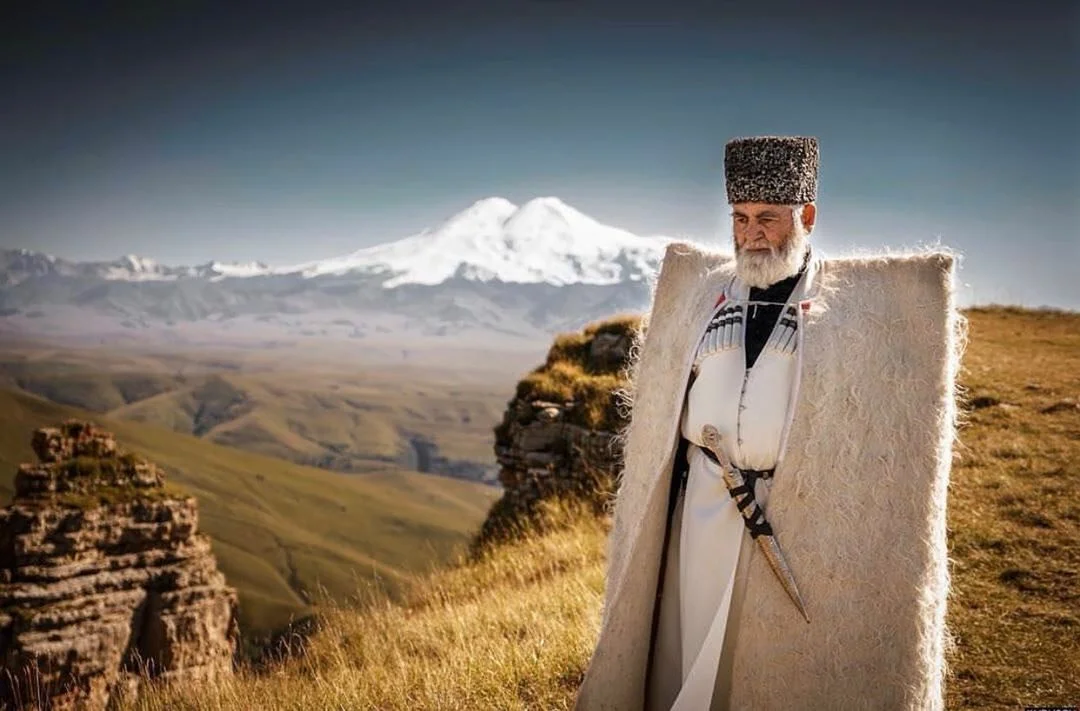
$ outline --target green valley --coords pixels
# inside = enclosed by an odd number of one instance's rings
[[[496,487],[404,470],[391,464],[373,465],[362,475],[328,471],[232,447],[159,426],[88,412],[11,388],[0,390],[0,490],[9,501],[16,464],[34,460],[29,441],[34,428],[54,425],[71,416],[91,420],[114,432],[119,443],[161,465],[170,481],[199,498],[201,527],[211,536],[216,555],[229,583],[239,589],[242,627],[248,636],[263,635],[309,613],[323,591],[338,600],[349,599],[361,581],[378,580],[393,595],[403,574],[426,570],[454,556],[476,529],[499,493]]]

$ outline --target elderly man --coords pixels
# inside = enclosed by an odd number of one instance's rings
[[[952,257],[946,253],[826,260],[808,242],[816,221],[819,148],[815,138],[764,136],[732,140],[726,147],[725,170],[734,241],[734,259],[684,242],[668,246],[632,368],[632,417],[624,438],[624,465],[616,498],[603,617],[598,643],[576,702],[579,709],[941,708],[946,587],[944,501],[951,454],[959,319],[951,301]]]

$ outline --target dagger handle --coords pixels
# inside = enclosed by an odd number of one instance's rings
[[[720,445],[720,436],[718,431],[713,425],[704,425],[702,437],[705,444],[716,457],[719,462],[723,479],[743,518],[752,538],[756,539],[762,535],[773,535],[773,531],[762,509],[756,500],[753,484],[747,482],[740,470],[734,468]]]

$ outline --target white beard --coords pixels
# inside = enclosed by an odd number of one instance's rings
[[[736,273],[739,279],[749,286],[756,288],[764,288],[798,273],[801,267],[808,244],[807,233],[800,221],[796,220],[792,233],[782,248],[771,248],[767,251],[750,251],[741,249],[736,245],[735,251],[736,261]]]

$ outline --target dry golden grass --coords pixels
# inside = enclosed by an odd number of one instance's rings
[[[623,363],[597,363],[590,356],[591,345],[597,336],[603,334],[631,336],[640,322],[640,315],[626,314],[590,324],[580,331],[560,334],[555,338],[544,363],[525,376],[517,385],[516,397],[520,399],[541,400],[558,403],[573,401],[577,404],[564,414],[568,422],[592,429],[615,431],[625,424],[618,406],[616,391],[625,386]]]
[[[1080,700],[1080,408],[1080,315],[1001,308],[969,311],[970,336],[961,376],[970,410],[960,434],[951,481],[948,519],[953,582],[947,622],[957,644],[949,659],[948,708],[1014,708],[1026,705],[1077,704]]]
[[[517,388],[517,397],[523,399],[536,399],[559,403],[573,400],[579,405],[567,413],[567,421],[591,429],[614,431],[620,424],[613,392],[624,384],[623,380],[614,374],[589,374],[576,363],[561,361],[532,372],[520,381]]]
[[[956,643],[949,655],[948,709],[1018,708],[1027,705],[1076,704],[1080,697],[1080,413],[1080,315],[1031,312],[1008,309],[983,309],[970,312],[970,341],[961,377],[969,407],[952,475],[948,519],[954,578],[947,623]],[[283,662],[262,676],[244,668],[237,676],[204,686],[153,690],[134,706],[141,709],[362,709],[569,708],[595,642],[603,585],[604,524],[587,516],[572,526],[491,550],[483,561],[414,580],[404,603],[392,604],[373,593],[362,610],[335,608],[306,646],[306,655]]]
[[[237,675],[193,687],[189,684],[154,687],[128,708],[151,710],[180,709],[207,711],[248,709],[569,709],[596,637],[603,586],[603,544],[607,531],[604,522],[570,507],[558,507],[551,515],[575,522],[494,550],[477,561],[426,577],[414,578],[402,602],[392,603],[373,589],[359,610],[336,607],[325,614],[319,631],[285,660],[263,675],[245,667]]]
[[[558,362],[566,362],[575,363],[587,372],[616,372],[621,366],[610,367],[597,370],[590,369],[589,349],[592,342],[599,334],[612,334],[622,336],[631,336],[642,320],[639,314],[622,314],[586,325],[581,331],[562,333],[555,338],[546,358],[547,365],[552,365]]]

